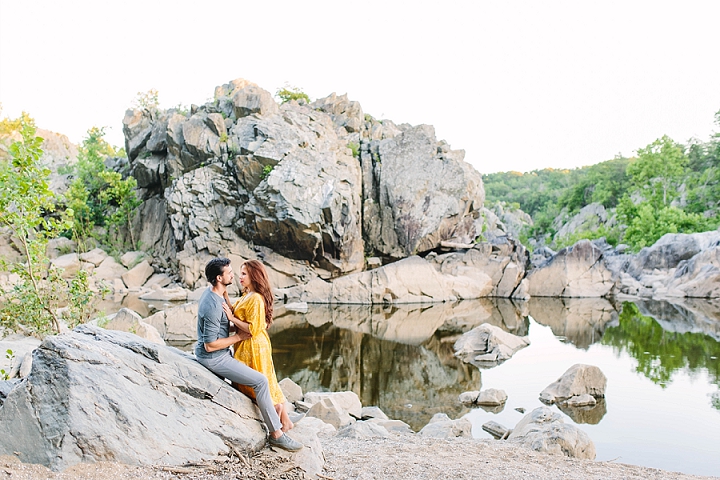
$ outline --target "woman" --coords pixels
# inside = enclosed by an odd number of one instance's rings
[[[230,308],[229,297],[225,293],[226,301],[222,306],[230,320],[234,317],[248,325],[251,338],[236,343],[234,347],[234,358],[268,377],[271,398],[282,424],[282,430],[286,432],[294,427],[285,405],[286,400],[278,383],[272,358],[272,349],[267,329],[273,322],[273,297],[267,273],[262,263],[256,260],[249,260],[242,265],[239,278],[243,291],[241,298]],[[255,393],[251,387],[239,385],[239,390],[255,399]]]

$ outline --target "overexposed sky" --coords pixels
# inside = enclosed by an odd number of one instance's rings
[[[78,143],[91,126],[106,126],[110,143],[122,146],[122,117],[139,92],[158,89],[162,107],[204,102],[212,97],[215,86],[243,77],[273,93],[287,83],[301,88],[314,99],[336,92],[359,101],[367,114],[401,123],[434,125],[438,137],[447,140],[453,148],[466,150],[466,159],[482,173],[511,170],[526,171],[547,167],[570,168],[606,161],[619,153],[629,156],[665,133],[681,143],[695,136],[705,141],[714,130],[713,116],[720,108],[720,1],[694,1],[460,1],[248,1],[114,1],[0,0],[0,99],[4,116],[17,117],[24,109],[43,127],[66,135]]]

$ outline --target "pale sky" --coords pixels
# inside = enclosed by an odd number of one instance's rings
[[[438,138],[466,151],[466,160],[483,173],[512,170],[525,171],[547,167],[570,168],[609,160],[619,153],[629,156],[665,133],[680,143],[694,137],[706,141],[714,130],[713,116],[720,108],[720,1],[479,1],[400,2],[391,0],[354,2],[332,1],[112,1],[0,0],[0,99],[4,116],[16,117],[25,109],[40,127],[62,133],[78,144],[91,126],[106,126],[110,143],[123,146],[122,117],[139,92],[158,89],[161,107],[204,102],[212,97],[215,86],[243,77],[273,93],[286,83],[300,88],[314,99],[335,92],[361,102],[364,112],[399,123],[434,125]]]

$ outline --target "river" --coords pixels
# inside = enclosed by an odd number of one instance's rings
[[[305,390],[355,391],[364,405],[377,405],[391,417],[405,421],[417,432],[437,412],[445,412],[452,418],[464,416],[471,421],[475,438],[492,438],[482,430],[482,423],[492,420],[512,429],[524,414],[542,405],[538,397],[540,392],[576,363],[599,366],[607,378],[606,398],[594,408],[573,409],[550,407],[561,412],[566,422],[576,424],[590,436],[596,446],[597,460],[621,462],[695,474],[720,475],[720,304],[708,301],[687,301],[681,305],[664,302],[630,301],[611,303],[603,299],[533,299],[527,302],[491,299],[427,306],[333,306],[309,305],[307,313],[280,309],[271,333],[278,378],[290,377]],[[482,323],[490,323],[516,335],[528,335],[531,344],[500,365],[481,369],[454,358],[452,346],[460,334]],[[503,389],[509,397],[503,409],[464,408],[456,400],[461,392],[489,388]]]

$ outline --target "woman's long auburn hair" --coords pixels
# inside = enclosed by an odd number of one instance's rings
[[[246,269],[248,276],[255,291],[262,296],[265,306],[265,318],[267,327],[270,327],[273,321],[273,305],[274,299],[267,272],[263,264],[257,260],[248,260],[242,264]]]

